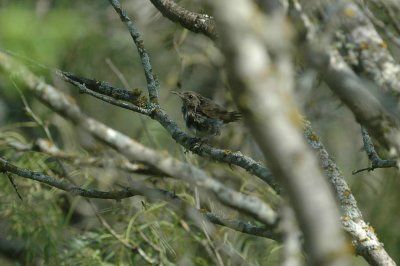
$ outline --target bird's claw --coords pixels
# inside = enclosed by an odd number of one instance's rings
[[[200,152],[201,148],[206,142],[206,140],[201,138],[196,137],[196,138],[193,139],[194,144],[191,149],[193,151],[197,153]]]

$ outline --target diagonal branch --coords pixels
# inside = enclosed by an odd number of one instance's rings
[[[310,47],[310,51],[314,50],[309,54],[309,58],[320,58],[313,61],[313,66],[320,71],[324,80],[332,90],[353,113],[357,121],[362,125],[367,128],[369,132],[387,148],[394,148],[400,155],[400,124],[396,115],[386,108],[386,106],[366,89],[366,85],[348,66],[336,50],[332,50],[327,52],[315,52],[318,50]]]
[[[364,148],[370,161],[371,161],[371,166],[366,168],[360,169],[352,172],[352,174],[356,174],[365,171],[372,171],[377,168],[390,168],[394,167],[398,168],[397,161],[395,160],[389,160],[381,159],[375,149],[372,141],[367,131],[364,127],[361,127],[362,137],[363,138]]]
[[[121,21],[126,25],[131,36],[137,48],[141,61],[144,71],[147,83],[147,87],[149,95],[150,103],[158,104],[158,91],[159,84],[157,79],[153,72],[148,53],[146,51],[138,29],[128,16],[126,12],[122,9],[121,5],[118,0],[108,0],[120,17]]]
[[[352,237],[353,244],[356,248],[356,252],[372,265],[395,265],[395,263],[386,251],[383,245],[379,240],[372,227],[364,220],[361,212],[357,205],[357,202],[352,193],[350,188],[345,180],[345,178],[339,169],[336,163],[329,154],[311,127],[310,123],[306,121],[304,130],[306,138],[313,149],[317,154],[322,164],[323,171],[328,178],[335,192],[336,198],[339,200],[342,212],[342,224],[344,228]]]
[[[193,32],[197,33],[201,33],[213,40],[217,39],[217,35],[215,27],[213,18],[206,14],[199,14],[188,10],[178,5],[172,0],[150,0],[155,7],[166,17],[170,20],[178,23],[185,28]]]
[[[0,157],[0,172],[11,173],[15,174],[19,176],[37,181],[70,193],[74,195],[77,195],[89,198],[108,199],[112,199],[119,200],[137,195],[150,194],[154,196],[162,197],[164,193],[165,194],[173,194],[170,192],[162,190],[158,190],[151,188],[145,186],[140,183],[135,182],[134,186],[120,190],[112,191],[103,191],[92,189],[85,189],[78,186],[74,185],[69,182],[62,179],[57,179],[53,177],[37,172],[27,169],[18,167],[12,164],[6,160]]]

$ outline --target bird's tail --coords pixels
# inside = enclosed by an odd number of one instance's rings
[[[242,116],[240,112],[234,111],[230,112],[228,112],[226,118],[225,116],[224,122],[227,123],[234,122],[240,120]]]

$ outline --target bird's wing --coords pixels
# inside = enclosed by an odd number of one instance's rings
[[[202,113],[207,117],[211,119],[215,119],[224,121],[226,123],[233,122],[238,120],[242,117],[240,113],[235,111],[231,112],[223,109],[219,106],[215,104],[211,105],[206,105],[201,107],[199,111]]]

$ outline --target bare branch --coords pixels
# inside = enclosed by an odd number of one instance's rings
[[[395,160],[385,160],[380,158],[380,157],[375,150],[374,146],[370,137],[367,131],[364,127],[361,127],[362,136],[363,138],[364,148],[367,154],[369,159],[371,162],[371,166],[366,168],[360,169],[352,172],[353,175],[359,173],[363,171],[372,171],[377,168],[391,168],[393,167],[398,168],[397,161]]]
[[[282,235],[283,242],[282,253],[282,261],[281,266],[298,266],[302,265],[300,260],[302,251],[302,245],[301,241],[302,239],[302,235],[299,229],[295,215],[293,209],[287,205],[283,205],[280,211],[282,219],[281,220],[281,227],[283,232]]]
[[[304,126],[304,131],[306,138],[313,149],[318,155],[324,172],[332,185],[337,199],[339,200],[342,212],[342,224],[345,230],[352,236],[353,244],[356,248],[356,253],[364,257],[371,265],[396,265],[384,248],[383,244],[379,240],[374,231],[371,225],[364,221],[362,214],[352,193],[350,188],[346,182],[344,177],[336,164],[320,141],[318,135],[313,130],[309,122],[306,122]]]
[[[97,98],[103,101],[110,103],[119,107],[133,111],[142,114],[149,116],[152,114],[150,109],[141,107],[141,105],[138,101],[140,96],[134,97],[128,90],[113,87],[107,83],[103,82],[100,82],[89,79],[76,76],[71,73],[64,72],[60,71],[55,72],[60,76],[66,81],[70,83],[79,88],[79,92],[88,94]],[[112,98],[105,96],[107,95],[112,95]],[[126,102],[120,100],[122,100],[128,101]]]
[[[139,31],[136,26],[127,15],[126,11],[122,9],[121,5],[118,0],[108,0],[120,17],[121,21],[126,25],[131,36],[135,44],[139,54],[146,78],[149,97],[151,103],[158,104],[158,89],[159,85],[158,81],[155,76],[150,62],[149,56],[144,47],[143,41],[141,38]]]
[[[145,186],[139,183],[135,183],[133,187],[122,189],[124,190],[108,191],[103,191],[91,189],[85,189],[74,185],[69,182],[62,179],[57,179],[47,175],[27,169],[21,168],[14,165],[2,158],[0,158],[0,172],[11,173],[15,174],[19,176],[37,181],[68,192],[74,195],[77,195],[89,198],[110,199],[120,200],[121,199],[131,197],[137,195],[142,195],[147,193],[145,192],[150,192],[147,194],[159,194],[160,198],[163,194],[171,192],[160,190],[156,190]]]
[[[400,48],[400,38],[399,38],[392,33],[392,31],[390,31],[385,23],[377,18],[373,12],[367,8],[364,8],[365,15],[370,19],[372,23],[382,31],[383,31],[387,38],[397,46]],[[384,44],[383,42],[382,45]]]
[[[17,195],[22,202],[22,198],[15,183],[11,174],[10,173],[6,173],[7,176]]]
[[[339,16],[342,20],[343,26],[342,24],[343,31],[346,37],[346,41],[350,42],[355,47],[352,51],[358,56],[358,62],[353,62],[355,63],[354,67],[361,70],[362,73],[375,82],[376,85],[383,90],[400,96],[400,66],[394,59],[387,49],[387,45],[382,39],[368,18],[356,4],[343,1],[337,13],[335,12],[335,18],[329,18],[333,20],[337,20]],[[349,49],[347,45],[344,49]]]
[[[389,149],[392,148],[400,155],[400,122],[397,116],[398,111],[393,108],[389,109],[384,103],[384,101],[375,97],[367,88],[372,84],[368,84],[359,78],[347,64],[340,54],[338,50],[330,44],[323,43],[321,46],[321,40],[324,36],[325,32],[320,32],[318,38],[315,33],[315,27],[310,24],[310,20],[305,12],[303,12],[299,3],[295,1],[294,7],[296,12],[291,16],[302,24],[306,28],[307,42],[306,54],[310,64],[319,72],[332,91],[350,108],[358,122],[367,128],[370,133],[384,146]],[[386,86],[388,91],[395,93],[397,85],[392,84],[393,79],[396,79],[396,73],[400,73],[400,68],[393,64],[393,58],[379,47],[378,36],[371,24],[355,4],[348,2],[340,1],[334,4],[333,10],[337,12],[329,12],[330,16],[334,13],[341,17],[345,27],[345,31],[354,34],[353,39],[363,40],[372,44],[375,48],[370,51],[368,56],[364,55],[365,60],[374,61],[369,63],[370,70],[377,74],[379,69],[379,72],[385,74],[374,80],[372,75],[371,77],[378,86]],[[382,65],[379,63],[379,67],[389,67],[385,70],[377,67],[376,62],[387,62]],[[333,23],[337,18],[330,17]],[[361,43],[357,43],[357,47],[360,47]]]
[[[157,9],[166,17],[173,22],[177,22],[185,28],[193,32],[198,33],[202,33],[214,41],[217,37],[214,22],[212,17],[206,14],[200,14],[193,12],[189,11],[178,5],[172,0],[150,0]]]
[[[367,128],[369,132],[387,148],[393,147],[400,155],[400,127],[399,122],[395,115],[390,111],[375,97],[366,88],[366,84],[361,80],[355,74],[347,65],[337,51],[333,50],[326,53],[317,53],[315,48],[309,48],[314,50],[309,58],[320,59],[313,62],[315,68],[322,72],[323,77],[325,81],[329,86],[338,96],[352,111],[356,119],[359,123]]]
[[[210,212],[206,212],[205,215],[210,222],[223,226],[225,226],[236,231],[237,231],[248,234],[267,238],[275,240],[280,241],[280,234],[276,233],[275,231],[262,226],[257,226],[249,222],[245,222],[240,220],[223,218],[215,214]]]

